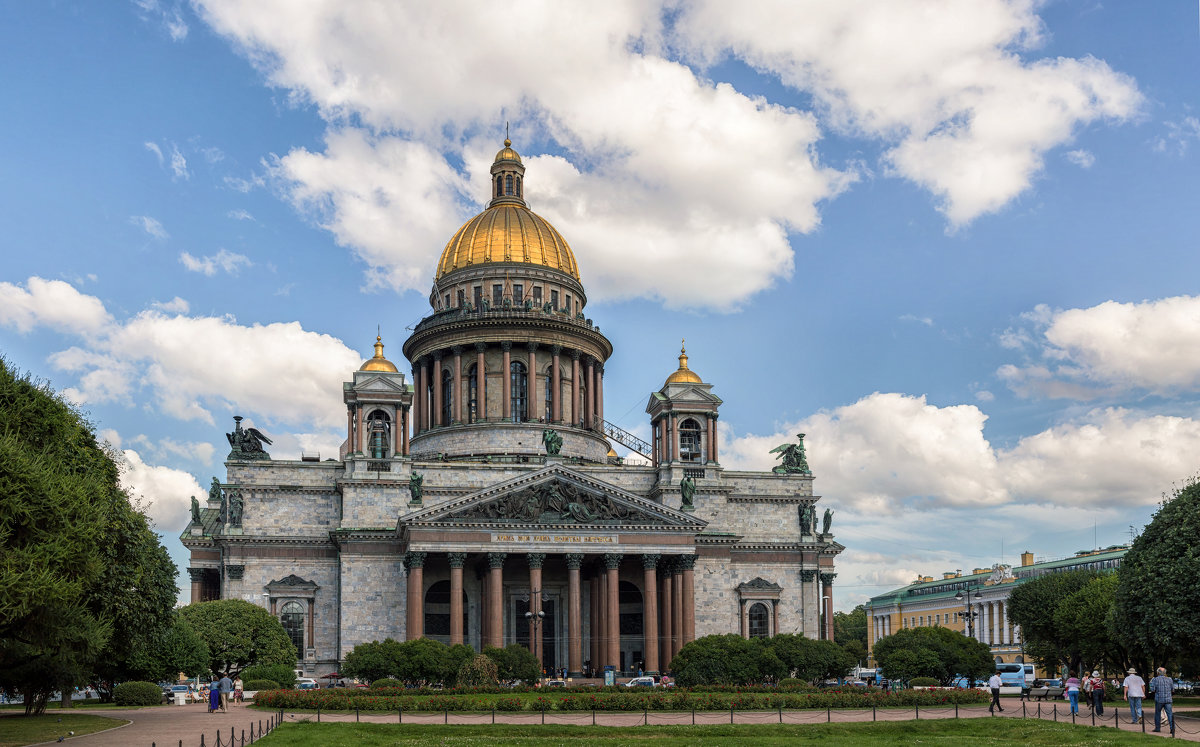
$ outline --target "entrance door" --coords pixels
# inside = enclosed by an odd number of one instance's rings
[[[557,664],[556,600],[552,599],[542,601],[543,620],[541,624],[543,637],[543,654],[542,667],[548,672],[552,672]],[[528,648],[531,640],[530,621],[525,615],[529,610],[529,601],[515,599],[515,637],[517,643]]]

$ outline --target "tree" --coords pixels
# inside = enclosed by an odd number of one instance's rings
[[[541,677],[541,667],[536,657],[525,647],[518,644],[511,644],[503,649],[487,645],[482,652],[496,663],[498,677],[503,681],[519,680],[529,684],[536,683]]]
[[[1045,671],[1055,672],[1064,664],[1071,670],[1080,672],[1083,661],[1079,637],[1072,628],[1060,626],[1055,619],[1056,612],[1063,601],[1083,588],[1098,575],[1095,571],[1078,570],[1048,573],[1020,584],[1010,592],[1006,605],[1008,622],[1020,626],[1026,655],[1035,659]]]
[[[133,678],[151,681],[174,681],[180,673],[193,678],[209,672],[210,657],[207,646],[182,616],[176,612],[169,627],[150,640],[146,640],[146,648],[139,650],[131,656],[127,666]]]
[[[679,685],[686,687],[708,684],[740,685],[761,683],[764,679],[760,670],[761,654],[756,643],[734,634],[704,636],[685,644],[670,663],[670,669]],[[786,665],[780,660],[781,668]]]
[[[234,599],[223,599],[214,601],[194,603],[181,608],[180,613],[208,646],[210,657],[210,670],[215,673],[225,673],[234,678],[242,669],[255,664],[283,664],[295,666],[297,655],[291,640],[278,620],[264,609],[244,600]]]
[[[400,643],[391,638],[383,640],[357,644],[346,656],[341,667],[341,672],[350,676],[370,682],[387,677],[397,676],[400,655],[399,651]]]
[[[457,681],[458,674],[466,664],[472,661],[477,655],[474,649],[466,644],[456,644],[448,648],[445,660],[445,670],[442,676],[441,681],[448,686],[456,686],[462,684]]]
[[[499,678],[496,665],[492,658],[482,654],[477,654],[463,664],[456,674],[456,687],[493,687],[498,684]]]
[[[1119,566],[1112,627],[1118,636],[1145,657],[1160,665],[1170,662],[1194,662],[1200,658],[1200,620],[1192,612],[1200,607],[1200,554],[1196,549],[1200,544],[1200,480],[1193,477],[1162,502],[1149,524],[1133,544]]]
[[[861,604],[848,613],[835,612],[833,621],[834,625],[834,641],[850,655],[856,664],[865,660],[867,655],[867,638],[868,616],[865,606]]]
[[[874,655],[884,675],[892,679],[907,680],[917,676],[932,677],[948,687],[960,676],[973,680],[984,676],[993,670],[994,663],[988,646],[957,631],[938,626],[903,629],[880,640],[875,644]]]
[[[1084,587],[1062,600],[1055,612],[1055,623],[1060,629],[1071,631],[1075,642],[1073,650],[1077,651],[1083,664],[1087,667],[1107,668],[1111,671],[1123,672],[1132,663],[1129,651],[1118,638],[1113,627],[1113,618],[1115,594],[1119,580],[1116,574],[1106,573],[1091,579]]]
[[[127,635],[128,611],[144,616],[145,627],[153,629],[168,619],[175,596],[165,603],[163,579],[173,579],[175,571],[147,524],[120,486],[118,462],[96,440],[93,429],[83,416],[45,385],[18,375],[0,358],[0,686],[24,693],[27,714],[41,713],[51,691],[67,692],[91,678],[97,663],[123,665],[137,648]]]
[[[397,667],[394,674],[408,685],[422,686],[443,681],[447,675],[449,664],[449,650],[446,645],[428,638],[420,638],[400,644],[397,648]]]
[[[785,667],[788,675],[815,684],[827,679],[845,677],[857,662],[844,648],[833,641],[811,639],[801,635],[791,634],[781,634],[769,639],[772,648]]]

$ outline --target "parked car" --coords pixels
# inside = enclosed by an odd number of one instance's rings
[[[635,677],[623,685],[628,688],[643,687],[657,687],[658,684],[653,677],[649,676]]]
[[[319,689],[319,685],[315,679],[304,677],[296,679],[295,689],[302,690],[312,690]]]
[[[176,694],[183,694],[188,702],[194,700],[193,692],[191,686],[186,684],[177,684],[170,686],[169,690],[164,690],[164,698],[167,703],[173,702]]]
[[[567,683],[563,680],[549,680],[545,682],[545,687],[550,688],[567,688]]]

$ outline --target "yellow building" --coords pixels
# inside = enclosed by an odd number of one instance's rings
[[[1035,562],[1033,552],[1022,552],[1020,567],[998,563],[989,568],[975,568],[969,574],[959,570],[943,573],[941,577],[923,576],[906,586],[872,598],[867,604],[868,624],[868,666],[876,666],[873,656],[874,644],[882,638],[904,628],[939,626],[952,628],[988,644],[997,663],[1024,662],[1024,656],[1019,627],[1011,624],[1007,615],[1007,600],[1011,591],[1023,582],[1046,573],[1082,569],[1103,571],[1116,569],[1129,548],[1125,546],[1114,546],[1100,550],[1081,551],[1067,558],[1051,561]]]

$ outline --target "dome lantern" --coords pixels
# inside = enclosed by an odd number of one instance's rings
[[[503,204],[513,204],[528,208],[523,198],[523,180],[525,168],[518,153],[511,146],[511,141],[507,137],[504,141],[504,147],[498,152],[491,168],[492,199],[487,207],[492,207]]]
[[[384,346],[380,335],[378,335],[374,346],[374,356],[363,363],[359,370],[380,372],[397,373],[398,371],[395,365],[383,356],[383,350]]]
[[[701,377],[693,371],[688,368],[688,357],[686,354],[685,341],[681,340],[681,352],[678,358],[679,364],[679,368],[667,377],[665,384],[682,383],[702,383]]]

